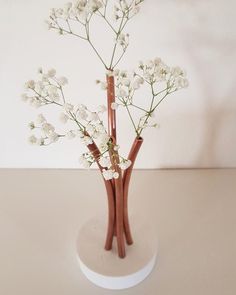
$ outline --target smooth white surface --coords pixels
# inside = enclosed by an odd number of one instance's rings
[[[151,223],[158,229],[159,251],[158,263],[148,278],[135,287],[120,292],[102,289],[92,284],[85,278],[79,269],[75,246],[75,241],[81,226],[90,218],[97,214],[102,214],[106,217],[107,202],[103,181],[97,171],[55,170],[0,170],[0,295],[40,295],[45,294],[68,295],[118,295],[138,295],[136,294],[161,295],[236,295],[236,258],[235,254],[236,244],[236,234],[235,230],[236,218],[235,210],[236,206],[236,170],[192,170],[134,171],[130,189],[130,214],[136,214]]]
[[[190,87],[175,94],[162,104],[156,114],[156,119],[160,126],[159,130],[149,130],[144,134],[145,142],[137,162],[137,168],[194,167],[236,167],[236,134],[235,65],[236,43],[235,18],[236,2],[232,0],[145,0],[140,14],[135,17],[127,28],[130,35],[130,46],[120,68],[134,69],[140,59],[147,59],[159,56],[169,65],[179,65],[186,69],[190,82]],[[0,167],[44,167],[79,168],[78,159],[84,149],[78,141],[67,141],[44,148],[28,146],[27,140],[29,133],[27,123],[34,120],[38,112],[21,102],[20,95],[23,91],[23,83],[34,76],[39,66],[56,68],[60,74],[68,77],[69,84],[66,88],[66,96],[74,103],[82,102],[91,107],[105,103],[104,93],[95,84],[95,79],[103,79],[104,73],[103,68],[91,50],[83,41],[68,37],[62,37],[53,32],[48,31],[44,23],[51,7],[58,7],[67,0],[14,0],[0,0],[0,17],[1,21],[0,32],[0,82],[1,88],[0,129],[1,136],[0,153]],[[119,116],[120,120],[118,138],[123,154],[126,155],[130,147],[134,134],[126,113],[121,112]],[[109,43],[102,32],[94,36],[94,41],[98,47],[102,46],[107,56]],[[50,121],[61,128],[58,118],[58,112],[50,109],[44,112]],[[142,98],[146,100],[145,93]]]
[[[154,231],[153,223],[142,220],[141,216],[131,216],[132,224],[133,224],[132,231],[133,238],[135,242],[130,246],[126,246],[126,256],[124,260],[117,257],[117,250],[116,237],[113,241],[113,246],[111,251],[104,251],[104,245],[106,229],[106,222],[103,215],[103,217],[99,216],[93,218],[92,218],[82,226],[79,233],[76,246],[78,258],[81,270],[88,279],[96,285],[107,289],[120,290],[132,287],[140,283],[150,274],[154,267],[157,255],[157,237],[156,228]]]

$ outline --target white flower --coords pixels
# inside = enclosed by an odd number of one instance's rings
[[[114,178],[115,179],[119,178],[119,173],[113,170],[109,169],[105,170],[107,169],[103,169],[102,173],[105,180],[110,180]]]
[[[55,77],[56,73],[56,70],[52,68],[53,69],[48,70],[47,75],[47,76],[51,78]]]
[[[100,124],[97,124],[95,128],[98,133],[105,133],[106,132],[105,128],[102,123],[98,123]]]
[[[30,80],[26,82],[25,85],[26,89],[34,89],[35,87],[35,81],[34,80]]]
[[[51,85],[49,86],[48,86],[47,90],[49,94],[50,94],[54,93],[58,91],[57,87],[55,85]]]
[[[81,120],[86,120],[88,116],[87,112],[82,110],[78,112],[77,115],[78,119]]]
[[[43,94],[42,93],[44,89],[44,85],[42,81],[37,81],[35,84],[35,89],[39,94]]]
[[[90,135],[91,137],[95,131],[95,127],[93,125],[89,124],[87,124],[86,129],[86,130]]]
[[[113,178],[113,170],[108,170],[110,169],[107,170],[103,169],[102,173],[105,180],[109,180]]]
[[[65,135],[67,139],[71,139],[75,138],[76,135],[73,130],[70,130],[70,131],[65,134],[67,135]]]
[[[175,86],[178,88],[184,88],[188,87],[189,84],[187,79],[182,77],[178,77],[177,79],[176,77]]]
[[[42,74],[42,77],[41,78],[43,82],[49,82],[49,78],[47,74]]]
[[[51,100],[56,102],[57,100],[58,102],[60,97],[58,93],[59,92],[51,92],[50,94],[49,92],[49,97]]]
[[[99,107],[98,105],[97,112],[99,113],[103,113],[107,110],[106,106],[102,105],[100,105]]]
[[[35,127],[35,126],[34,122],[30,122],[28,125],[28,126],[32,131]]]
[[[110,139],[110,138],[107,133],[101,133],[98,139],[99,139],[101,145],[107,145],[107,144]]]
[[[117,110],[119,106],[119,104],[115,102],[112,102],[111,105],[111,109],[113,110]]]
[[[126,91],[124,89],[120,88],[119,88],[117,92],[117,96],[122,97],[126,97],[127,95]]]
[[[91,112],[88,117],[88,120],[91,121],[98,121],[99,119],[99,117],[97,113],[95,112]]]
[[[39,67],[37,72],[39,73],[37,74],[42,74],[43,72],[43,71],[42,67]]]
[[[36,119],[36,121],[38,124],[42,124],[42,123],[46,122],[46,121],[45,117],[41,114],[39,114]]]
[[[119,177],[119,173],[117,172],[113,172],[113,177],[114,179],[118,179]]]
[[[103,8],[103,3],[101,1],[95,0],[89,0],[87,3],[87,11],[90,13],[94,12],[101,8],[102,6]]]
[[[53,126],[49,123],[43,123],[41,128],[43,132],[47,135],[49,135],[54,132],[55,134],[54,130],[55,130],[54,126]]]
[[[41,102],[37,99],[31,99],[30,102],[31,106],[36,107],[34,108],[39,108],[41,106]]]
[[[50,132],[50,135],[49,133],[48,137],[50,141],[51,142],[55,142],[59,139],[59,135],[55,132]]]
[[[128,46],[129,42],[129,34],[125,34],[121,33],[118,38],[117,40],[118,44],[122,46],[124,48],[126,48]]]
[[[84,133],[80,130],[76,130],[75,133],[77,136],[81,138],[84,137]]]
[[[107,88],[107,83],[106,82],[102,82],[100,83],[101,87],[102,90],[106,90]]]
[[[139,86],[142,84],[143,84],[144,81],[143,78],[137,77],[132,83],[132,87],[135,91],[136,90],[141,87]]]
[[[31,135],[28,140],[30,144],[36,144],[37,140],[37,138],[33,135]]]
[[[102,157],[99,159],[99,163],[102,167],[106,168],[110,168],[111,166],[111,162],[109,158],[107,157]]]
[[[92,141],[91,137],[87,136],[85,136],[81,138],[82,143],[86,145],[86,146],[92,144],[93,143],[93,139]]]
[[[65,103],[63,107],[64,108],[66,112],[72,112],[74,108],[75,107],[71,104],[67,103]]]
[[[65,124],[65,122],[66,124],[69,119],[69,116],[67,114],[63,113],[61,113],[59,117],[59,120],[63,123]]]
[[[120,71],[119,69],[115,69],[113,72],[114,77],[115,76],[118,76]]]
[[[64,7],[65,7],[66,10],[70,10],[72,8],[72,4],[73,3],[69,2],[67,3],[66,3]]]
[[[68,79],[65,77],[59,77],[58,79],[57,77],[57,82],[62,86],[66,85],[68,83]]]
[[[131,82],[129,78],[124,78],[123,80],[122,78],[122,83],[123,85],[128,87],[129,86]]]
[[[36,142],[36,146],[37,145],[41,146],[44,145],[44,138],[40,137],[42,138],[38,138]]]
[[[107,70],[106,74],[108,77],[112,77],[113,75],[113,71],[109,70]]]
[[[175,77],[181,76],[185,76],[185,73],[180,67],[176,66],[178,67],[173,67],[171,70],[171,74]]]
[[[119,145],[115,145],[113,149],[115,150],[113,151],[118,151],[120,147]]]
[[[79,163],[85,168],[88,169],[90,167],[91,163],[82,155],[79,159]]]
[[[129,168],[132,163],[130,160],[123,160],[119,165],[120,168],[124,170],[128,168]]]
[[[82,111],[86,111],[87,109],[87,107],[83,104],[79,104],[78,106],[78,110]]]
[[[133,13],[136,14],[140,11],[140,7],[136,5],[135,5],[133,9]]]

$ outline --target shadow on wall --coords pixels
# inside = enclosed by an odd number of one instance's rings
[[[191,0],[189,4],[182,2],[185,12],[192,9],[193,18],[189,20],[189,24],[181,23],[181,34],[183,37],[183,50],[189,58],[195,71],[204,98],[203,103],[202,132],[201,147],[192,166],[201,167],[223,166],[221,164],[236,168],[236,83],[235,72],[236,50],[236,39],[233,33],[229,35],[229,24],[227,18],[227,12],[220,15],[220,9],[219,5],[225,5],[223,1],[217,1],[218,6],[214,14],[214,7],[212,1],[204,1],[204,5],[200,3],[194,5]],[[220,24],[225,25],[225,31],[219,28]],[[213,8],[213,12],[209,13],[209,8]],[[223,18],[218,25],[219,17]]]

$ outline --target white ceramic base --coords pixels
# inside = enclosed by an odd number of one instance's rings
[[[120,259],[117,255],[117,250],[116,239],[113,240],[113,249],[109,251],[104,250],[104,245],[106,230],[105,217],[90,219],[80,230],[77,242],[77,251],[80,267],[82,272],[90,281],[98,286],[108,289],[124,289],[135,286],[141,282],[150,274],[154,267],[157,255],[157,250],[156,233],[148,225],[143,223],[139,218],[132,218],[132,231],[134,240],[134,244],[126,247],[126,256],[124,259]]]

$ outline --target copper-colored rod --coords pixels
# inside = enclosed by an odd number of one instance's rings
[[[124,204],[123,187],[123,183],[122,174],[121,170],[117,164],[119,163],[119,157],[118,153],[114,151],[115,160],[116,164],[115,169],[117,170],[115,171],[119,173],[119,178],[115,180],[115,185],[116,205],[116,232],[117,240],[118,254],[120,258],[124,258],[126,255],[125,251],[124,230]]]
[[[114,76],[110,75],[108,75],[106,76],[107,84],[107,96],[108,114],[108,131],[109,135],[115,139],[116,142],[116,114],[115,110],[112,109],[111,106],[112,103],[115,102],[115,97],[114,80]]]
[[[106,75],[107,87],[107,98],[108,118],[108,133],[111,138],[112,138],[113,142],[116,142],[116,111],[111,108],[111,105],[114,101],[115,103],[115,91],[114,76],[112,75]],[[112,183],[114,192],[113,197],[114,195],[114,201],[116,207],[115,183],[113,178]],[[115,219],[113,233],[114,236],[116,236],[116,217]],[[110,155],[111,161],[112,163],[112,153],[110,150]]]
[[[115,217],[115,209],[114,194],[114,190],[113,185],[111,180],[106,180],[103,178],[105,185],[107,193],[108,201],[108,224],[106,240],[105,245],[105,249],[107,250],[111,250],[112,246],[114,229]],[[99,163],[100,152],[96,144],[92,143],[93,144],[88,145],[88,148],[94,157],[99,168],[102,173],[103,168],[102,167]]]
[[[133,244],[133,241],[130,228],[128,216],[128,193],[130,180],[134,164],[138,153],[141,146],[143,142],[143,138],[139,137],[140,138],[135,138],[135,139],[131,148],[128,158],[132,163],[130,167],[124,171],[123,178],[123,184],[124,204],[124,230],[127,244],[129,245]]]

